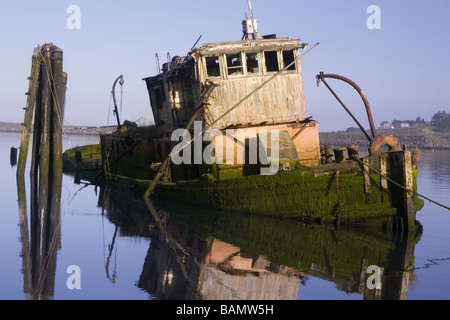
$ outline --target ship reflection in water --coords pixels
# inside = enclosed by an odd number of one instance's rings
[[[207,299],[280,300],[302,299],[302,289],[310,276],[321,278],[335,283],[337,289],[349,293],[358,293],[365,299],[406,299],[409,282],[413,280],[414,248],[421,234],[411,235],[394,234],[385,230],[360,230],[328,225],[310,224],[258,216],[215,212],[195,208],[179,207],[157,204],[147,204],[143,201],[130,200],[130,195],[102,187],[98,201],[112,222],[119,226],[121,234],[151,237],[151,242],[138,283],[139,288],[146,291],[155,299]],[[378,273],[380,282],[379,289],[367,286]],[[377,274],[367,270],[372,265],[379,267]]]
[[[212,211],[204,209],[163,205],[159,203],[148,204],[123,191],[116,191],[107,187],[100,187],[98,205],[117,229],[113,236],[136,236],[150,238],[150,244],[137,285],[154,299],[183,300],[199,299],[244,300],[283,300],[302,299],[302,290],[310,277],[316,277],[333,282],[339,291],[358,294],[365,299],[406,299],[408,288],[414,277],[414,248],[421,235],[404,235],[383,230],[362,230],[339,226],[314,224],[261,216]],[[24,179],[18,179],[18,185],[22,247],[24,290],[28,299],[52,299],[54,294],[57,250],[60,246],[60,214],[55,213],[59,208],[60,188],[55,188],[50,195],[50,215],[45,215],[43,210],[35,210],[40,206],[37,195],[31,197],[30,239],[28,239],[27,209]],[[368,267],[374,265],[379,267],[380,287],[371,289],[367,284],[372,275],[372,271],[368,272]],[[107,279],[114,279],[114,270],[110,270],[111,255],[114,249],[114,238],[105,265]]]

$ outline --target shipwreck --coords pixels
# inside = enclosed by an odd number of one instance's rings
[[[307,45],[298,39],[279,38],[275,35],[260,36],[250,7],[250,16],[242,22],[243,34],[242,40],[195,45],[185,56],[175,56],[159,67],[159,57],[155,56],[159,71],[156,75],[144,78],[155,123],[152,127],[139,127],[127,121],[121,123],[116,109],[117,129],[114,133],[101,135],[99,145],[80,147],[68,150],[64,154],[66,172],[74,171],[92,180],[129,187],[140,196],[165,201],[187,203],[213,209],[286,217],[310,221],[357,224],[374,224],[406,231],[417,229],[415,214],[421,204],[415,195],[417,171],[411,152],[393,136],[377,135],[373,125],[367,99],[355,83],[341,76],[319,73],[316,81],[325,83],[345,109],[346,107],[324,80],[330,78],[346,81],[359,91],[366,107],[371,128],[370,133],[351,115],[370,141],[369,155],[361,157],[357,145],[334,149],[320,144],[319,137],[319,123],[307,114],[301,68],[302,56],[307,52]],[[113,92],[118,79],[123,86],[123,75],[114,81]],[[390,150],[381,152],[384,145]]]

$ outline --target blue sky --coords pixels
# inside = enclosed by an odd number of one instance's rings
[[[22,122],[31,63],[32,50],[39,44],[51,42],[64,50],[64,68],[69,77],[66,106],[65,123],[73,125],[103,125],[115,123],[110,106],[110,94],[112,83],[120,74],[124,75],[122,120],[148,122],[152,120],[148,96],[143,78],[156,74],[154,53],[158,53],[162,64],[167,55],[184,55],[201,34],[200,44],[241,39],[241,23],[248,9],[246,0],[142,1],[45,0],[35,1],[16,0],[0,2],[0,39],[3,47],[0,53],[0,99],[1,108],[0,121]],[[314,76],[320,72],[340,74],[353,80],[363,89],[369,100],[376,126],[383,120],[424,118],[429,121],[433,114],[440,110],[450,111],[450,64],[450,0],[395,0],[317,0],[313,1],[285,0],[252,0],[253,12],[258,21],[260,34],[276,33],[280,37],[300,38],[311,45],[320,41],[320,45],[303,57],[302,66],[308,115],[319,122],[321,131],[339,130],[356,125],[323,85],[317,88]],[[367,129],[368,127],[363,104],[356,92],[346,84],[331,80],[327,81]],[[365,24],[370,15],[366,11],[370,5],[378,5],[381,11],[381,30],[369,30]],[[81,30],[69,30],[65,21],[70,17],[66,9],[71,5],[78,5],[81,11]]]

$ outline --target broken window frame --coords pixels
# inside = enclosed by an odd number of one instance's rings
[[[261,57],[260,52],[246,52],[244,53],[245,61],[245,67],[246,75],[258,75],[262,74],[261,61]],[[257,72],[253,72],[249,70],[248,57],[250,55],[255,55],[256,57],[257,68]]]
[[[298,49],[293,48],[291,49],[265,50],[263,51],[242,51],[206,56],[204,58],[204,62],[206,78],[220,78],[225,79],[239,77],[263,75],[275,73],[281,71],[289,73],[298,73],[298,64],[294,63],[289,69],[285,70],[283,69],[290,63],[297,58],[299,54]],[[207,60],[213,58],[217,58],[220,75],[217,73],[213,75],[208,74]],[[248,56],[254,54],[258,61],[258,72],[253,72],[249,71]],[[228,65],[229,56],[239,56],[241,65],[233,66]],[[229,73],[234,69],[242,71],[238,73]],[[275,52],[277,61],[274,62]],[[272,63],[267,65],[268,63],[272,58]],[[273,56],[268,55],[268,51]]]
[[[205,62],[205,69],[206,77],[209,78],[216,78],[223,77],[222,67],[221,56],[219,55],[216,55],[212,56],[206,56],[204,60]],[[208,68],[208,59],[212,59],[210,58],[217,58],[214,60],[218,61],[218,68],[219,74],[215,73],[215,75],[210,75],[209,72],[212,69]]]
[[[295,63],[290,67],[288,69],[284,70],[284,68],[294,61],[298,56],[298,50],[294,49],[290,49],[286,50],[281,50],[281,53],[283,70],[287,72],[297,72],[297,63]],[[292,54],[292,59],[288,60],[290,61],[285,61],[285,52],[291,52]]]
[[[263,50],[264,60],[264,64],[265,72],[268,73],[275,73],[280,71],[280,51],[278,50],[265,50],[264,52]],[[268,67],[269,67],[268,62],[270,61],[268,58],[268,54],[266,53],[276,53],[276,59],[277,59],[276,63],[271,63],[270,67],[276,66],[276,70],[275,70],[272,68],[270,68],[270,71]],[[273,59],[275,57],[270,57],[270,59]]]
[[[236,52],[234,53],[229,53],[224,55],[224,60],[226,63],[226,73],[227,77],[235,77],[244,76],[246,75],[244,67],[244,57],[243,52]],[[240,65],[234,66],[229,66],[229,56],[238,56],[240,61]],[[229,72],[233,70],[237,70],[237,73],[231,73]],[[239,68],[241,72],[239,74]]]

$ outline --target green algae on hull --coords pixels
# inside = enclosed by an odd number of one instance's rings
[[[356,161],[343,161],[345,162],[308,167],[291,164],[291,170],[281,171],[273,175],[245,175],[245,168],[213,165],[172,165],[168,174],[168,182],[159,183],[152,196],[165,201],[183,203],[220,210],[294,218],[302,220],[350,224],[357,223],[371,224],[370,222],[380,218],[392,222],[397,215],[405,192],[391,183],[387,189],[382,187],[382,177],[373,169],[365,176],[362,164]],[[137,160],[142,154],[138,148],[126,154],[117,161],[108,164],[114,164],[115,172],[106,176],[100,175],[106,182],[124,186],[133,190],[138,195],[142,196],[150,183],[155,171],[146,166],[147,175],[140,175],[135,172]],[[85,165],[96,169],[100,174],[106,165],[101,162],[100,145],[79,147],[66,151],[65,158],[70,158],[72,164],[82,171]],[[417,191],[417,167],[412,168],[413,191]],[[381,157],[369,157],[371,167],[379,168]],[[83,162],[78,164],[74,160],[76,151],[82,152]],[[424,202],[415,197],[415,209],[419,211]],[[401,183],[401,179],[393,175],[389,163],[387,173],[393,179]],[[126,172],[119,174],[122,163],[128,164]],[[367,185],[371,185],[369,191]]]
[[[278,173],[272,176],[248,176],[224,180],[215,180],[206,176],[198,180],[184,181],[168,184],[160,184],[153,194],[157,198],[171,201],[175,200],[192,204],[198,204],[219,209],[241,212],[307,219],[326,222],[352,222],[375,218],[392,216],[396,214],[396,208],[392,206],[391,195],[380,187],[381,182],[380,176],[374,173],[370,175],[372,186],[369,201],[364,191],[364,179],[362,173],[354,172],[318,176],[309,170],[291,170]]]
[[[84,173],[88,172],[93,173],[98,171],[102,169],[102,161],[101,146],[98,144],[94,144],[92,145],[88,145],[75,147],[67,150],[63,153],[63,164],[64,172],[77,173]],[[79,154],[80,159],[77,159],[77,154]]]

